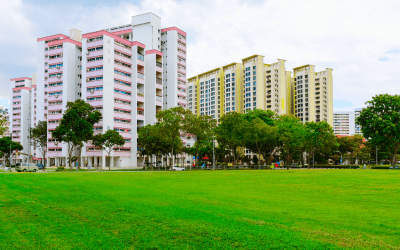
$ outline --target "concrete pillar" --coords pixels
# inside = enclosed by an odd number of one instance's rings
[[[106,168],[106,159],[105,155],[102,155],[101,160],[101,168],[104,169]]]
[[[88,169],[92,169],[93,167],[92,162],[92,158],[94,157],[87,157],[88,165]]]
[[[116,157],[112,156],[109,156],[110,160],[110,162],[111,170],[114,166],[114,158]]]
[[[50,167],[50,159],[52,158],[48,157],[47,156],[46,167]]]

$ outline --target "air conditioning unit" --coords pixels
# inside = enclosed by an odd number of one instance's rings
[[[57,76],[58,79],[62,78],[60,77],[62,76]]]
[[[60,66],[55,67],[58,69],[60,69]]]
[[[94,90],[90,90],[90,93],[93,94],[94,92]]]
[[[58,98],[58,95],[55,95],[55,98]]]
[[[87,72],[89,72],[89,69],[87,69]]]
[[[89,55],[91,53],[88,51],[87,50],[86,55]]]
[[[86,79],[86,82],[90,82],[90,80],[88,79]]]

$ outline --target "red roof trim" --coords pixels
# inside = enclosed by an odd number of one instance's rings
[[[10,79],[10,81],[14,81],[25,80],[33,80],[31,78],[25,77],[20,77],[22,78],[18,78]]]
[[[128,46],[136,46],[136,45],[140,47],[145,48],[145,45],[141,43],[134,41],[136,42],[130,42],[130,41],[120,37],[116,35],[119,32],[111,33],[105,30],[101,30],[103,31],[98,31],[90,33],[84,34],[83,33],[82,38],[86,38],[87,39],[95,37],[97,37],[105,35],[115,39],[117,41]]]
[[[67,39],[62,39],[49,42],[48,45],[50,46],[62,44],[68,42],[81,47],[82,45],[82,43],[69,38],[65,38]]]
[[[186,35],[187,33],[178,28],[174,26],[175,27],[166,28],[162,29],[161,32],[165,32],[173,30],[175,30],[180,34],[186,37]]]
[[[31,90],[31,88],[27,87],[17,87],[19,88],[14,88],[12,89],[13,91],[25,89],[27,90]]]
[[[158,55],[163,56],[163,53],[162,52],[155,49],[151,50],[146,51],[146,55],[150,54],[154,54],[154,53]]]
[[[38,43],[40,41],[44,41],[42,40],[46,41],[51,40],[57,38],[62,38],[66,39],[70,37],[67,36],[62,34],[58,34],[50,36],[39,38],[37,39]]]

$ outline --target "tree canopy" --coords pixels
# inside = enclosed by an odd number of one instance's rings
[[[399,148],[400,142],[400,96],[398,95],[381,94],[373,97],[371,101],[366,102],[367,107],[363,109],[356,121],[357,124],[361,126],[362,134],[375,145],[387,145],[393,167],[396,163],[396,154]]]
[[[102,116],[100,112],[96,110],[94,110],[92,106],[81,99],[78,99],[74,102],[68,102],[66,106],[66,110],[59,124],[52,133],[52,137],[64,142],[68,143],[68,157],[69,161],[70,169],[72,169],[72,155],[74,150],[77,149],[79,150],[79,159],[81,154],[81,149],[84,143],[93,138],[93,125],[98,122],[99,122]]]

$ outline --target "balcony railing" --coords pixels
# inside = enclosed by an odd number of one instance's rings
[[[161,84],[162,84],[162,79],[156,78],[156,83]]]
[[[144,79],[144,74],[138,72],[137,75],[138,73],[138,78]]]
[[[162,67],[162,63],[156,62],[156,66],[161,67]]]
[[[156,100],[162,102],[162,97],[160,96],[156,96]]]
[[[137,57],[137,59],[144,61],[144,55],[138,54]]]

